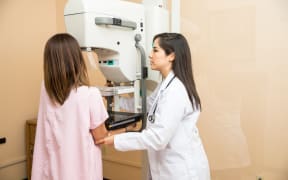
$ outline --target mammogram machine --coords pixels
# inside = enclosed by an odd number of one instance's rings
[[[150,70],[148,55],[152,47],[152,39],[154,35],[163,32],[169,32],[169,12],[165,7],[167,6],[164,1],[154,0],[145,0],[141,3],[136,3],[120,0],[68,0],[64,11],[66,30],[77,39],[82,49],[89,52],[96,52],[99,62],[99,68],[111,86],[103,87],[99,87],[103,96],[107,96],[107,106],[110,118],[106,122],[107,129],[117,129],[142,120],[142,129],[146,124],[146,84],[156,83],[161,80],[158,72]],[[133,112],[119,112],[119,96],[126,93],[134,93],[134,105]],[[179,7],[179,3],[174,3],[173,7]]]

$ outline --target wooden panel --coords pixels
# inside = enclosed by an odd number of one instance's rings
[[[36,119],[26,120],[25,130],[26,142],[26,156],[27,164],[26,168],[27,174],[27,178],[30,180],[31,178],[32,161],[33,159],[33,151],[35,138],[36,128]]]
[[[103,160],[103,173],[104,177],[109,179],[110,180],[130,180],[128,179],[135,180],[140,180],[141,178],[142,172],[140,167],[131,166],[126,164],[118,163],[117,161],[113,161]]]

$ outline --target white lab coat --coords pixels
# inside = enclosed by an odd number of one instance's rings
[[[210,174],[208,161],[196,126],[199,114],[199,111],[193,111],[187,92],[182,82],[176,77],[166,89],[166,86],[173,77],[174,73],[170,72],[166,79],[159,85],[151,96],[148,101],[148,106],[150,106],[149,115],[153,114],[156,104],[158,104],[155,113],[155,122],[153,123],[147,120],[147,128],[141,132],[134,132],[115,135],[114,142],[115,149],[120,151],[139,150],[147,150],[151,175],[153,180],[210,180]]]

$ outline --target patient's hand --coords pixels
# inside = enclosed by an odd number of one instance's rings
[[[136,123],[132,123],[134,124],[131,124],[125,128],[125,131],[127,132],[131,131],[129,132],[136,132],[140,130],[141,126],[140,124],[140,126]]]

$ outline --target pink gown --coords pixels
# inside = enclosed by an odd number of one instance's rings
[[[76,90],[72,90],[69,96],[63,105],[53,105],[50,100],[43,84],[42,83],[38,116],[36,134],[33,157],[32,174],[32,180],[103,180],[101,151],[100,147],[95,145],[90,130],[99,126],[108,116],[100,93],[98,89],[94,87],[81,86]]]

